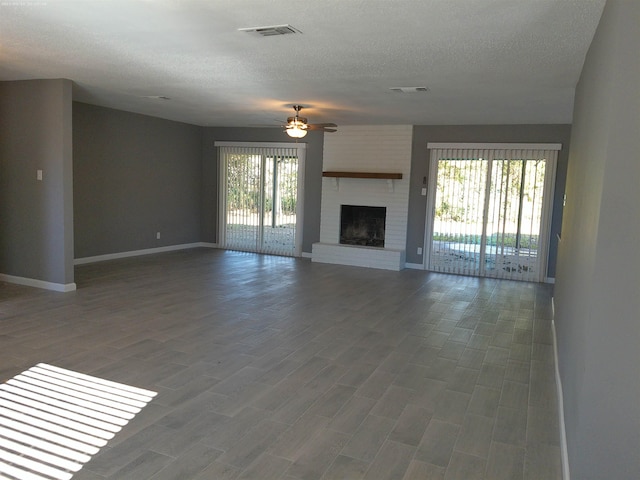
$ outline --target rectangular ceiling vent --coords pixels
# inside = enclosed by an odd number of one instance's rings
[[[397,93],[424,93],[429,91],[428,87],[391,87],[390,90]]]
[[[280,25],[259,27],[255,27],[241,28],[237,30],[265,37],[280,35],[293,34],[298,33],[302,33],[301,31],[291,26],[291,25],[286,24],[284,25]]]

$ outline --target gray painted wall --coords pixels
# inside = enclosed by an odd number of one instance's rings
[[[560,372],[564,394],[564,411],[572,479],[635,479],[640,478],[640,261],[637,244],[640,237],[640,79],[640,28],[640,2],[633,0],[609,0],[586,59],[576,95],[562,239],[559,250],[555,298]]]
[[[72,139],[72,86],[69,80],[34,80],[30,81],[0,82],[0,273],[64,285],[74,283],[73,256]],[[43,181],[36,180],[36,170],[43,170]]]
[[[73,102],[73,164],[74,180],[73,184],[75,227],[75,257],[78,258],[196,242],[200,241],[200,233],[202,186],[202,127],[80,103]],[[162,239],[155,239],[159,230]]]
[[[278,128],[205,128],[203,151],[203,179],[204,185],[203,202],[203,241],[216,243],[218,201],[217,194],[217,187],[218,175],[216,150],[213,144],[217,141],[259,142],[295,142]],[[313,243],[319,241],[320,233],[320,214],[324,133],[319,131],[311,131],[300,143],[307,143],[304,188],[303,251],[310,254]]]
[[[414,126],[412,146],[411,177],[406,255],[407,263],[423,264],[423,255],[417,255],[417,247],[422,247],[424,243],[426,212],[426,196],[422,196],[423,178],[428,177],[429,154],[427,150],[427,142],[473,142],[496,143],[562,143],[562,149],[559,153],[557,169],[551,232],[551,237],[547,276],[554,277],[557,251],[557,237],[560,233],[562,218],[562,208],[571,130],[571,125],[464,125],[460,126]]]
[[[292,141],[278,129],[206,128],[79,103],[73,103],[73,215],[65,216],[66,232],[73,231],[75,236],[75,258],[202,241],[215,243],[217,239],[218,173],[214,141],[250,141],[275,142]],[[428,175],[427,142],[559,142],[564,146],[559,156],[549,264],[549,277],[555,274],[556,236],[560,231],[570,129],[569,125],[514,125],[506,126],[414,126],[407,249],[407,262],[422,263],[422,256],[416,255],[416,248],[424,244],[426,197],[420,195],[423,177]],[[310,253],[314,242],[319,241],[323,143],[323,132],[310,132],[304,141],[307,145],[304,201],[303,252]],[[5,229],[14,235],[21,227],[5,223]],[[13,137],[20,139],[20,129],[6,126]],[[58,138],[70,138],[69,130]],[[66,266],[67,273],[73,276],[73,268]],[[58,183],[70,189],[71,182]],[[161,231],[161,240],[156,239],[156,231]],[[73,247],[73,238],[66,248]]]

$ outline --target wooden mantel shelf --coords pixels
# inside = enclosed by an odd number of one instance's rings
[[[341,178],[368,179],[380,179],[387,180],[389,192],[394,192],[394,180],[399,180],[403,178],[403,174],[401,173],[364,172],[336,171],[324,171],[322,175],[325,177],[330,177],[335,190],[339,190],[338,180]]]
[[[404,178],[402,173],[391,173],[369,172],[359,172],[337,171],[323,171],[323,177],[342,178],[351,178],[372,179],[376,179],[395,180]]]

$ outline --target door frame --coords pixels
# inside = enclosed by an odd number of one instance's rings
[[[436,198],[434,186],[437,179],[437,160],[433,155],[433,151],[437,149],[484,150],[489,150],[490,154],[488,159],[490,163],[494,161],[494,152],[498,150],[544,150],[559,151],[563,148],[561,143],[463,143],[427,142],[428,169],[427,200],[423,252],[423,261],[422,265],[424,270],[429,270],[430,263]],[[555,158],[547,159],[543,192],[543,200],[541,216],[540,238],[538,254],[539,260],[539,267],[537,277],[537,282],[543,282],[546,278],[548,269],[551,225],[557,166],[557,154]],[[483,235],[482,243],[484,244],[486,235]],[[499,277],[486,277],[490,278],[501,278]]]
[[[220,246],[224,246],[226,234],[226,202],[227,188],[226,169],[218,147],[240,147],[263,148],[285,148],[297,150],[298,167],[297,178],[296,221],[294,244],[294,257],[300,257],[302,254],[303,230],[304,220],[304,183],[306,152],[307,143],[273,142],[247,142],[218,141],[214,142],[217,153],[218,189],[218,224],[217,241]]]

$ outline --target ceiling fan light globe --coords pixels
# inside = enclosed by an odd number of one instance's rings
[[[286,132],[290,137],[295,138],[302,138],[306,136],[307,134],[307,130],[301,128],[296,125],[292,128],[287,128]]]

